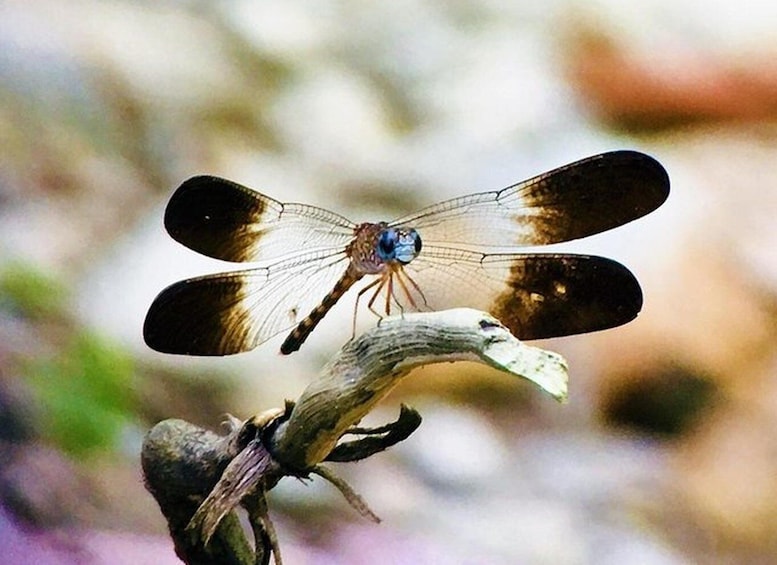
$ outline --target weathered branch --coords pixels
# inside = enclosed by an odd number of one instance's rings
[[[522,344],[493,316],[471,309],[456,309],[439,312],[414,314],[386,319],[377,327],[345,345],[336,357],[324,367],[320,376],[308,386],[296,403],[288,421],[281,424],[272,439],[271,450],[277,459],[291,468],[304,469],[323,461],[346,430],[359,421],[414,368],[421,365],[462,360],[478,361],[532,381],[561,401],[566,400],[567,386],[566,363],[560,355]]]
[[[233,436],[220,436],[181,420],[170,419],[159,423],[148,432],[144,441],[141,457],[146,486],[156,499],[165,518],[179,558],[186,563],[215,564],[220,563],[242,565],[254,564],[254,556],[235,514],[229,514],[220,523],[209,544],[205,545],[187,531],[187,527],[201,502],[215,486],[229,462],[240,453],[229,447],[233,442]]]
[[[559,400],[566,400],[566,363],[559,355],[522,344],[492,316],[468,308],[441,312],[413,314],[383,320],[380,325],[345,345],[309,386],[296,403],[234,425],[229,435],[220,437],[180,421],[163,421],[148,433],[143,450],[143,466],[147,484],[169,522],[179,556],[188,563],[267,563],[271,550],[280,564],[280,556],[263,495],[284,476],[319,475],[334,483],[361,514],[376,518],[359,496],[319,463],[329,458],[341,461],[361,459],[407,437],[421,422],[415,411],[404,409],[397,422],[378,429],[368,430],[353,427],[413,369],[419,365],[460,360],[475,360],[532,381]],[[247,509],[257,544],[257,554],[246,561],[247,542],[235,539],[233,510],[239,504]],[[366,437],[337,445],[346,432]]]

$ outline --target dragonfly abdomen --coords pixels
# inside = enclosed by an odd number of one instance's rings
[[[287,355],[298,350],[310,334],[329,311],[349,288],[359,280],[363,275],[350,266],[343,275],[337,282],[332,290],[323,298],[321,303],[312,310],[309,315],[298,324],[287,337],[281,346],[280,350],[282,354]]]

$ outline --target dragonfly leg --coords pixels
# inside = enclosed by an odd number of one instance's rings
[[[423,300],[423,304],[426,309],[431,310],[425,295],[421,288],[419,286],[413,279],[412,277],[405,273],[404,273],[407,279]],[[414,302],[410,295],[406,289],[405,291],[416,309],[420,311],[420,308],[417,307]]]
[[[378,325],[380,322],[384,317],[383,315],[373,308],[374,304],[387,282],[390,282],[390,276],[388,279],[385,274],[379,279],[380,283],[370,299],[368,303],[368,308],[375,316],[379,318]],[[366,292],[367,288],[364,289]]]
[[[415,281],[406,273],[401,269],[397,274],[397,279],[399,284],[408,300],[409,303],[415,311],[421,311],[406,282],[407,280],[410,284],[421,297],[423,300],[424,307],[428,308],[428,304],[422,291]],[[400,304],[398,300],[394,300],[399,304]]]
[[[400,311],[400,315],[404,315],[405,307],[399,299],[392,285],[390,296],[387,296],[387,300],[392,299],[394,303],[398,307]],[[401,269],[396,271],[398,284],[402,288],[407,296],[407,290],[404,283],[402,279],[402,273]],[[410,302],[413,307],[415,306],[411,297]]]
[[[370,299],[368,303],[368,309],[381,320],[382,316],[372,308],[374,302],[376,297],[380,292],[385,283],[384,277],[382,277],[375,280],[362,289],[358,293],[354,310],[352,329],[354,338],[356,334],[356,323],[359,303],[363,295],[378,284],[378,287],[375,293]]]
[[[384,310],[387,316],[391,316],[391,300],[393,296],[393,274],[391,271],[388,275],[388,282],[386,292],[386,297]]]

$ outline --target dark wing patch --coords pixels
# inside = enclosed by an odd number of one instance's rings
[[[178,282],[164,289],[155,299],[149,309],[144,324],[144,339],[151,348],[164,353],[211,356],[229,355],[250,350],[281,332],[296,326],[318,304],[342,276],[349,264],[344,252],[316,251],[262,268],[203,276]]]
[[[632,151],[617,151],[598,155],[559,168],[500,192],[496,200],[503,206],[515,198],[526,211],[526,216],[519,215],[516,221],[530,223],[535,234],[531,244],[548,244],[577,239],[600,233],[633,221],[657,209],[669,195],[669,178],[663,166],[650,156]]]
[[[178,282],[164,289],[156,298],[149,309],[144,324],[143,333],[145,342],[154,350],[164,353],[195,355],[227,355],[252,349],[255,345],[252,341],[249,314],[242,306],[248,286],[244,276],[237,274],[221,274],[223,275],[201,277]]]
[[[550,244],[581,238],[608,230],[644,216],[661,205],[669,194],[669,178],[664,168],[650,156],[632,151],[617,151],[598,155],[570,164],[501,190],[474,194],[439,203],[391,223],[417,229],[425,244],[473,249],[484,248],[513,248],[517,246]]]
[[[641,309],[643,302],[642,292],[638,282],[632,273],[620,263],[603,257],[580,255],[528,255],[513,264],[504,292],[496,298],[489,311],[509,328],[518,338],[526,340],[550,338],[602,330],[619,326],[633,320]]]
[[[343,217],[317,207],[291,203],[284,204],[244,186],[222,178],[210,176],[195,176],[182,183],[170,199],[165,212],[165,228],[175,240],[195,251],[211,257],[232,262],[263,261],[318,248],[344,246],[353,238],[353,224]]]
[[[414,310],[413,303],[421,309],[438,310],[464,306],[488,311],[508,327],[520,339],[538,339],[590,332],[615,327],[632,320],[640,311],[642,304],[642,292],[636,279],[625,266],[604,257],[569,254],[500,254],[490,255],[459,249],[429,247],[422,255],[405,267],[405,275],[413,280],[422,291],[422,296],[409,284],[411,296],[395,289],[394,298],[406,312]]]

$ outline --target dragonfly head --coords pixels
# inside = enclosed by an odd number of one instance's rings
[[[422,247],[421,237],[415,229],[393,228],[387,228],[380,233],[377,246],[377,254],[380,259],[385,262],[392,261],[397,261],[402,264],[406,264],[413,260],[419,253]]]

